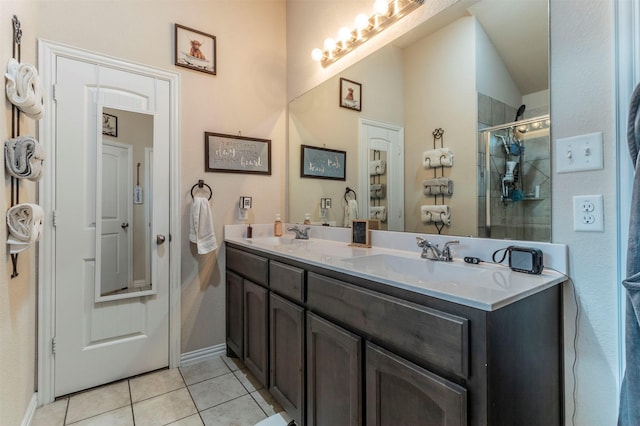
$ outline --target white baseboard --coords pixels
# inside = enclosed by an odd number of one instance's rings
[[[35,414],[36,408],[37,410],[38,402],[37,393],[34,393],[28,406],[22,421],[21,426],[29,426],[31,423]]]
[[[210,359],[214,358],[226,353],[226,344],[222,343],[217,345],[208,347],[185,353],[181,354],[180,362],[180,366],[184,367],[187,366]]]

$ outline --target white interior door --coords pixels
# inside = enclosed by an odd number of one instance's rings
[[[363,193],[359,200],[359,208],[362,217],[369,218],[370,208],[373,204],[386,206],[386,220],[383,224],[383,229],[397,231],[404,231],[404,132],[402,127],[360,118],[360,176],[359,185]],[[383,200],[373,203],[370,197],[370,185],[373,180],[369,173],[369,162],[373,160],[372,151],[381,151],[386,162],[386,169],[381,181],[386,185],[386,193]]]
[[[53,230],[55,243],[55,325],[54,396],[59,396],[166,366],[169,362],[169,243],[156,244],[155,235],[163,234],[169,241],[170,135],[170,91],[169,82],[135,73],[59,56],[55,68],[55,167],[54,203],[55,225]],[[101,136],[98,117],[103,105],[113,108],[154,114],[153,125],[154,143],[153,170],[166,170],[168,173],[154,173],[151,260],[151,277],[155,291],[153,295],[101,302],[95,302],[96,258],[96,206],[102,204],[96,197],[99,144]]]
[[[111,142],[102,142],[102,201],[101,254],[102,258],[101,273],[101,292],[106,295],[129,288],[132,284],[131,264],[132,260],[132,241],[129,229],[131,218],[131,198],[129,194],[132,184],[131,169],[132,171],[131,147]]]

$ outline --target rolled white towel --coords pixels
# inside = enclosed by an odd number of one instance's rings
[[[374,160],[369,162],[369,173],[371,176],[382,175],[385,173],[386,168],[386,164],[385,160]]]
[[[443,223],[449,226],[451,225],[451,220],[450,207],[447,205],[422,205],[421,208],[421,219],[424,224],[433,223]]]
[[[10,58],[7,65],[6,80],[6,95],[10,102],[31,118],[36,119],[41,119],[44,114],[44,101],[39,77],[37,69],[32,65],[25,63],[19,63],[16,59]]]
[[[428,179],[423,182],[424,192],[424,196],[440,195],[444,195],[451,196],[453,193],[453,181],[448,178],[434,178],[432,179]]]
[[[346,227],[352,227],[352,220],[358,219],[358,207],[357,200],[351,199],[347,201],[345,206],[343,226]]]
[[[36,181],[40,179],[42,172],[45,155],[45,151],[41,144],[34,138],[30,136],[22,136],[5,141],[5,162],[6,168],[9,174],[17,178],[22,178]]]
[[[370,209],[370,213],[369,218],[372,219],[377,219],[381,221],[382,222],[386,222],[387,220],[387,211],[385,206],[371,206]]]
[[[34,243],[39,240],[42,231],[44,216],[44,211],[39,205],[28,203],[21,203],[10,208],[6,213],[8,229],[8,237],[7,242],[11,254],[19,253],[27,249]]]
[[[453,167],[453,153],[450,149],[445,147],[432,150],[425,151],[423,154],[423,162],[424,168],[432,168],[444,166],[445,167]]]
[[[386,196],[386,185],[384,184],[371,184],[370,187],[370,198],[377,199],[384,199]]]

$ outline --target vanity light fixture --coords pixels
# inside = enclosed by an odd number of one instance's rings
[[[364,14],[358,15],[355,20],[355,27],[352,31],[345,27],[341,28],[337,37],[337,41],[331,38],[325,39],[324,45],[324,49],[314,48],[311,53],[311,56],[314,61],[319,62],[325,67],[331,64],[388,27],[424,3],[424,0],[376,0],[373,7],[373,14],[368,17]]]

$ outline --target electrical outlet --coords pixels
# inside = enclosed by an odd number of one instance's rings
[[[603,195],[584,195],[582,196],[573,196],[574,231],[599,232],[604,232],[603,203]]]
[[[248,218],[248,209],[240,208],[238,208],[238,219],[241,220],[247,220]]]

